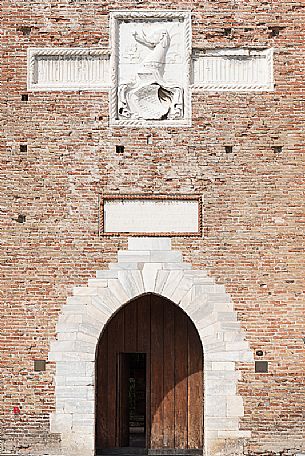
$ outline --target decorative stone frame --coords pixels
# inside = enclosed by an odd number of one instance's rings
[[[231,454],[237,455],[244,439],[251,436],[251,432],[239,430],[239,419],[244,415],[243,398],[237,394],[237,384],[242,375],[236,369],[236,362],[253,362],[253,356],[239,323],[231,299],[222,285],[218,285],[204,270],[193,270],[191,264],[184,263],[180,252],[171,250],[171,240],[167,238],[128,238],[128,251],[118,251],[118,263],[110,264],[108,270],[97,271],[96,278],[88,280],[88,286],[74,288],[72,297],[68,297],[60,315],[57,326],[57,340],[52,342],[48,360],[56,362],[55,390],[56,398],[56,411],[50,417],[51,432],[61,434],[62,455],[94,456],[95,450],[95,360],[97,343],[104,326],[118,309],[131,300],[146,293],[153,293],[166,297],[182,308],[195,324],[202,342],[204,357],[204,432],[205,448],[203,452],[205,456],[217,455],[230,444]]]
[[[110,125],[116,127],[116,126],[133,127],[170,127],[191,126],[191,98],[190,85],[192,54],[192,40],[191,11],[167,10],[155,10],[144,10],[130,11],[126,10],[114,11],[110,13],[110,31],[111,53],[110,63],[111,67],[111,74],[110,111]],[[184,82],[184,118],[180,120],[164,120],[160,121],[140,120],[125,120],[117,119],[117,109],[118,63],[119,54],[118,41],[118,24],[120,20],[145,20],[145,18],[149,20],[170,20],[177,19],[184,22],[184,46],[186,57],[185,62],[186,72]]]
[[[217,48],[193,49],[192,58],[192,83],[191,87],[193,92],[210,91],[274,91],[273,59],[274,52],[273,48],[265,48],[250,47],[248,48]],[[228,77],[228,81],[216,82],[210,83],[202,81],[196,83],[196,68],[195,61],[208,57],[213,57],[229,59],[238,61],[247,59],[254,61],[258,59],[263,59],[266,63],[267,68],[264,75],[264,79],[256,83],[232,82]],[[213,66],[211,63],[210,71],[213,72]]]
[[[182,237],[180,236],[202,237],[203,231],[203,198],[198,195],[189,195],[185,196],[177,195],[134,195],[126,195],[100,195],[100,200],[99,235],[102,236],[116,236],[125,235],[139,237],[139,236],[152,237]],[[140,232],[125,233],[115,232],[104,232],[104,223],[105,219],[104,214],[104,202],[111,200],[134,200],[177,201],[196,201],[198,204],[198,232],[160,232],[156,233]]]
[[[80,59],[84,57],[89,57],[91,56],[104,58],[105,62],[109,67],[110,51],[106,49],[88,48],[72,48],[28,48],[27,55],[27,89],[30,91],[76,91],[80,90],[95,91],[109,91],[110,87],[110,77],[106,80],[93,83],[90,81],[86,81],[75,83],[67,83],[53,84],[51,83],[42,85],[38,83],[37,68],[37,57],[63,56],[67,58],[72,57],[77,57]]]

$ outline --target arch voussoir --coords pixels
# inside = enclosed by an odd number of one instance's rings
[[[88,286],[75,287],[63,307],[57,323],[57,339],[51,343],[49,359],[56,362],[56,411],[51,417],[51,432],[59,432],[62,436],[63,451],[72,452],[76,455],[94,456],[94,432],[95,352],[97,343],[104,326],[118,309],[128,301],[144,293],[154,293],[164,296],[180,306],[193,322],[200,336],[204,353],[204,416],[205,452],[206,456],[212,455],[215,447],[226,439],[236,440],[250,436],[249,432],[239,430],[239,420],[244,414],[243,399],[238,393],[238,382],[241,374],[236,370],[236,362],[253,362],[253,356],[239,323],[232,300],[225,290],[223,285],[216,284],[215,280],[205,271],[192,269],[191,264],[183,263],[182,254],[171,249],[171,241],[167,238],[130,238],[128,251],[118,251],[118,262],[109,264],[109,270],[98,270],[95,278],[88,279]]]

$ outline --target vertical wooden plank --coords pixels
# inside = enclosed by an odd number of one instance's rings
[[[187,319],[184,313],[179,308],[175,308],[175,448],[182,449],[187,448],[187,436],[188,432],[187,427],[187,406],[188,408],[187,399],[188,368],[187,349]]]
[[[202,448],[203,444],[203,362],[202,347],[197,330],[196,329],[190,320],[188,322],[188,448]]]
[[[96,370],[96,449],[108,448],[108,428],[107,424],[108,422],[107,418],[108,414],[108,376],[107,372],[108,356],[108,331],[106,327],[99,342],[96,363],[97,363]]]
[[[175,311],[175,307],[172,303],[164,301],[164,397],[163,401],[164,419],[164,424],[163,447],[166,448],[174,448],[175,446],[175,384],[175,346],[174,342],[175,338],[175,326],[174,321]]]
[[[137,301],[132,301],[124,307],[124,352],[128,353],[137,352]]]
[[[146,421],[145,425],[146,443],[146,447],[150,448],[151,437],[150,439],[151,432],[151,390],[151,358],[150,354],[151,330],[151,295],[145,295],[137,300],[137,319],[138,317],[137,326],[138,333],[137,338],[137,351],[141,353],[146,353]]]
[[[150,323],[150,313],[151,295],[149,294],[143,296],[136,301],[137,307],[137,352],[142,353],[150,353],[150,330],[151,332]]]
[[[124,316],[123,312],[119,312],[113,318],[109,324],[108,333],[108,448],[112,448],[118,446],[118,421],[117,398],[117,373],[118,353],[123,351],[124,339]]]
[[[152,295],[151,300],[151,408],[151,448],[163,448],[163,442],[163,375],[164,356],[163,349],[163,305],[164,301],[160,298],[158,296]]]

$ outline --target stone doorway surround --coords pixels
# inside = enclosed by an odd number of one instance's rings
[[[239,430],[239,419],[244,415],[243,398],[237,394],[237,385],[240,375],[235,366],[237,362],[253,362],[253,355],[241,329],[230,296],[226,293],[223,285],[217,285],[205,270],[194,270],[191,264],[183,262],[181,253],[171,249],[171,238],[142,238],[130,237],[128,241],[128,250],[118,252],[118,262],[110,264],[108,270],[97,271],[96,278],[89,279],[88,286],[75,287],[72,294],[64,305],[57,324],[57,339],[51,343],[49,360],[56,362],[55,390],[56,398],[56,410],[50,417],[50,431],[61,435],[63,455],[93,456],[95,451],[95,365],[96,347],[104,326],[114,313],[129,301],[146,293],[154,293],[169,299],[182,308],[195,324],[202,342],[204,354],[204,431],[205,455],[232,454],[236,455],[243,445],[244,439],[251,436],[251,432]]]

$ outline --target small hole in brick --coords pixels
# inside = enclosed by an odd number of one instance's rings
[[[17,28],[17,30],[20,32],[25,36],[29,36],[31,32],[31,28],[32,29],[30,26],[22,26]]]
[[[20,144],[20,153],[26,154],[27,152],[27,145],[25,144]]]
[[[266,361],[255,361],[255,372],[258,373],[268,373],[268,362]]]
[[[19,214],[16,220],[18,223],[25,223],[26,221],[26,216],[21,214]]]
[[[273,152],[276,153],[282,153],[283,149],[283,147],[281,146],[272,146]]]
[[[147,144],[149,145],[153,143],[153,140],[152,135],[148,135],[147,138]]]
[[[225,28],[224,31],[224,35],[226,36],[230,36],[232,33],[232,28]]]
[[[120,145],[116,145],[116,153],[120,154],[124,153],[124,146]]]
[[[229,145],[225,146],[225,151],[228,155],[229,154],[233,152],[233,146],[227,146]]]
[[[273,37],[279,36],[281,29],[281,27],[270,27],[269,30],[270,30],[269,34],[272,38]]]
[[[28,101],[29,97],[28,99],[28,94],[22,94],[21,96],[21,100],[24,101]]]
[[[262,355],[263,357],[263,351],[261,350],[257,350],[256,353],[256,355],[261,357]]]
[[[44,360],[34,360],[34,371],[46,371],[46,361]]]

